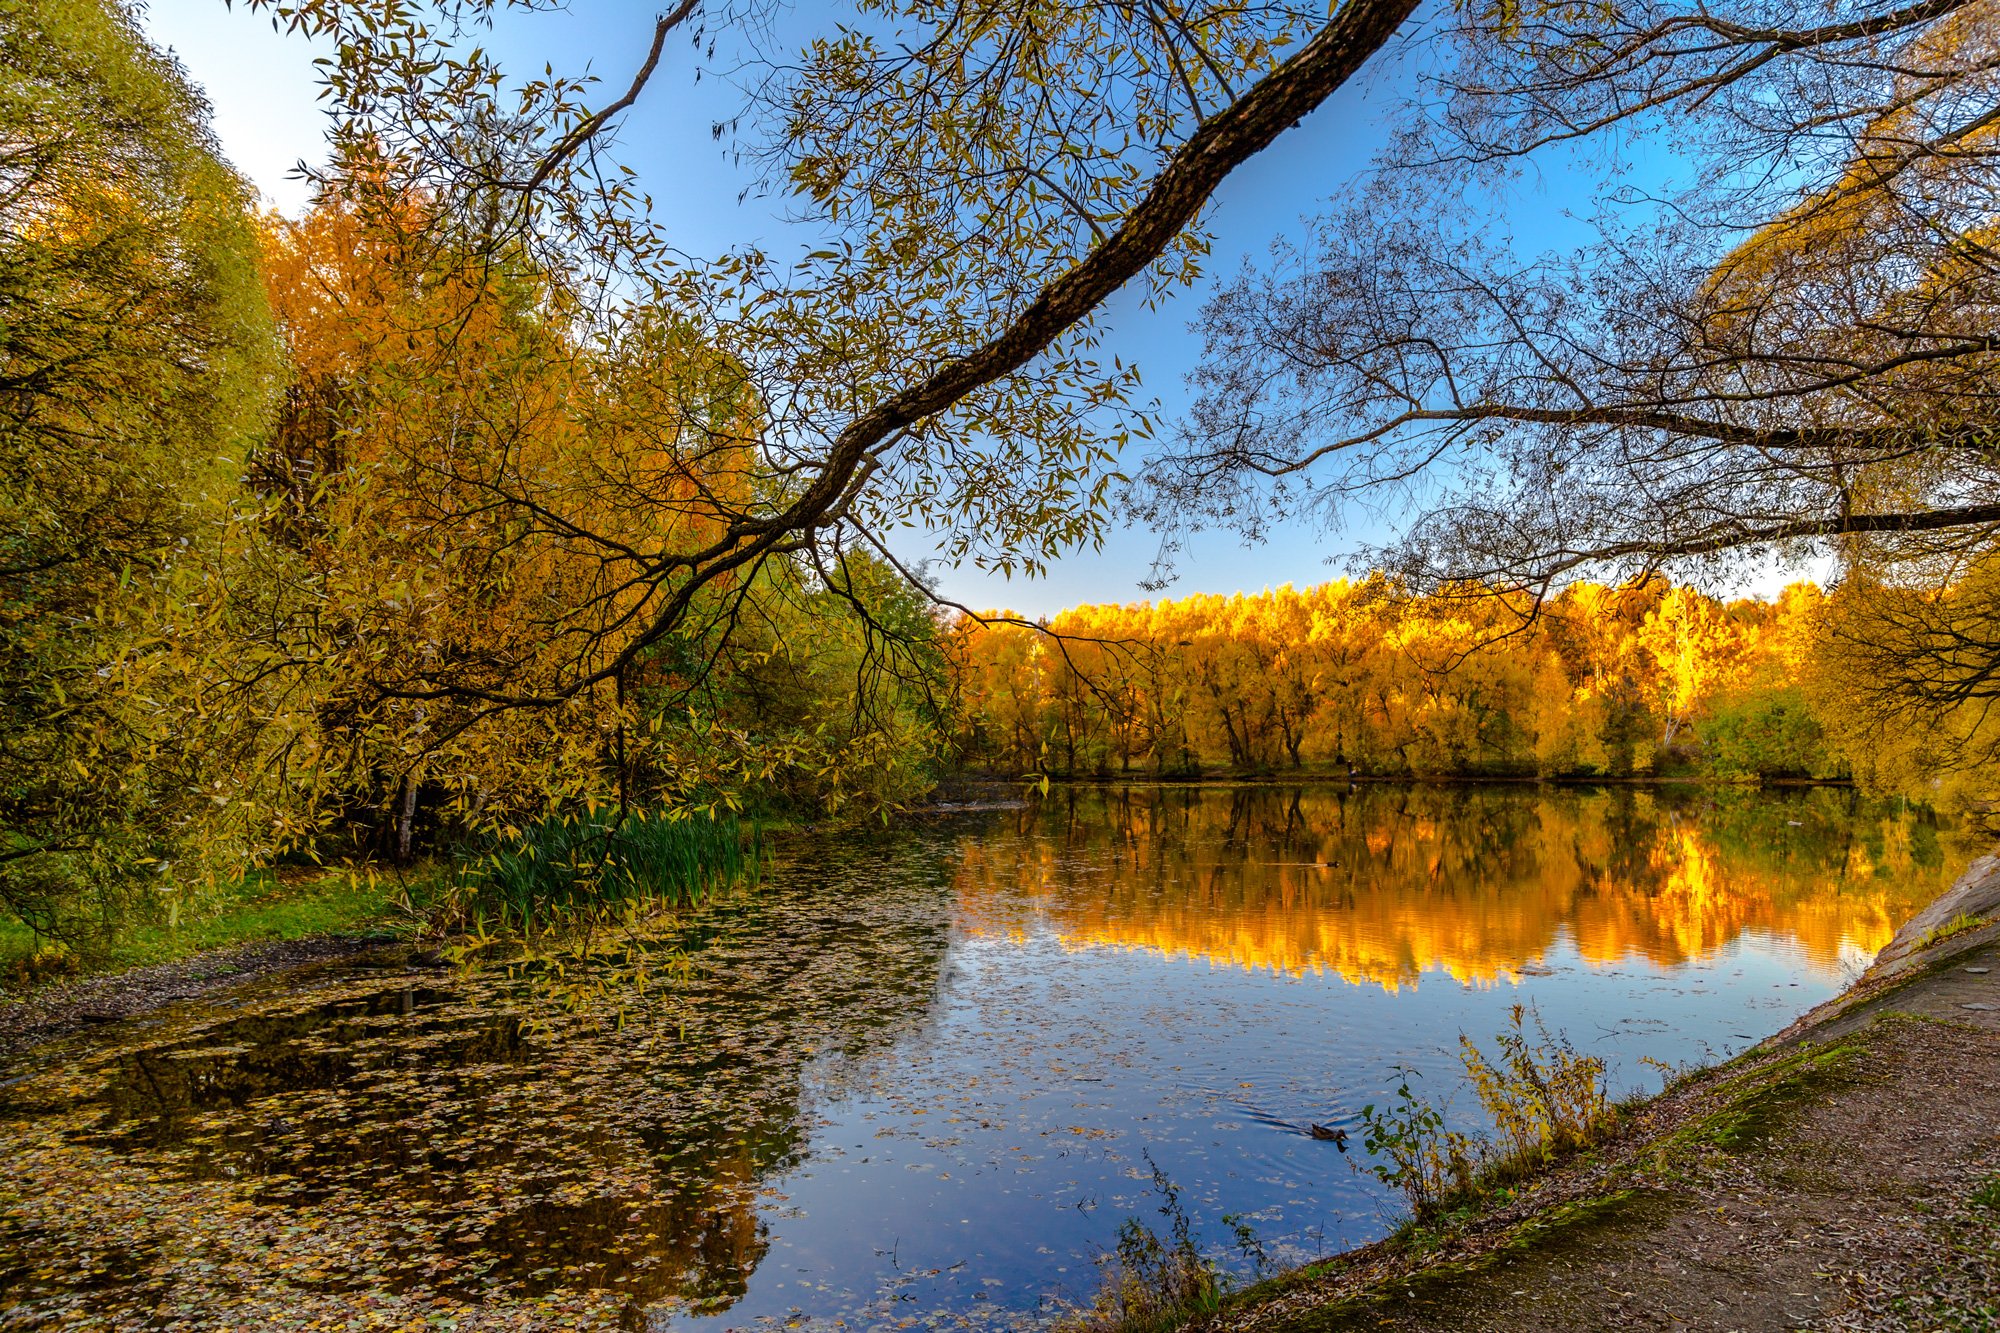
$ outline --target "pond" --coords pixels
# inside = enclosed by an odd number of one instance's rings
[[[1459,1087],[1458,1036],[1489,1040],[1520,1001],[1584,1052],[1606,1056],[1619,1091],[1658,1085],[1654,1064],[1718,1058],[1766,1036],[1841,987],[1964,863],[1930,821],[1826,789],[1763,793],[1629,788],[1255,787],[1065,789],[1029,806],[956,815],[864,841],[792,841],[759,886],[731,894],[686,921],[683,960],[580,1010],[504,973],[424,969],[403,950],[296,970],[38,1050],[0,1081],[0,1323],[73,1327],[439,1327],[478,1328],[1026,1327],[1093,1292],[1099,1257],[1131,1216],[1160,1225],[1157,1171],[1219,1252],[1240,1218],[1277,1260],[1302,1260],[1381,1236],[1397,1216],[1359,1148],[1312,1137],[1312,1124],[1351,1130],[1405,1068],[1468,1125],[1477,1107]]]

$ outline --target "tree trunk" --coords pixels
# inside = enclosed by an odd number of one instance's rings
[[[419,783],[418,775],[413,772],[404,776],[397,828],[396,857],[398,864],[409,864],[412,855],[413,826]]]

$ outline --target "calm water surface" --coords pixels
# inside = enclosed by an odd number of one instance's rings
[[[39,1052],[0,1093],[0,1321],[117,1326],[174,1317],[269,1324],[418,1315],[462,1327],[544,1327],[572,1317],[631,1328],[1025,1325],[1093,1289],[1096,1257],[1135,1213],[1156,1221],[1155,1166],[1179,1186],[1204,1236],[1225,1240],[1224,1214],[1246,1216],[1276,1258],[1303,1259],[1380,1236],[1394,1207],[1349,1154],[1304,1132],[1311,1123],[1351,1127],[1405,1065],[1466,1124],[1477,1107],[1458,1087],[1457,1037],[1490,1038],[1517,1000],[1611,1066],[1621,1091],[1658,1082],[1649,1064],[1719,1057],[1761,1038],[1837,990],[1964,862],[1922,819],[1863,808],[1847,792],[1739,793],[1372,787],[1074,790],[1024,809],[960,815],[872,842],[793,845],[760,888],[703,912],[687,942],[693,970],[625,989],[608,1005],[577,1014],[505,975],[420,971],[395,955],[292,974]]]

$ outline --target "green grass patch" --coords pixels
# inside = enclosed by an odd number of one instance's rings
[[[386,929],[397,923],[392,908],[402,892],[395,879],[358,875],[341,868],[287,884],[266,876],[240,882],[235,891],[208,911],[175,927],[157,926],[134,934],[114,948],[118,965],[130,967],[165,961],[215,947],[265,940],[288,940],[367,927]]]
[[[1918,941],[1917,950],[1923,950],[1962,934],[1979,929],[1992,923],[1989,918],[1960,912],[1947,921],[1926,932]]]
[[[1773,1135],[1800,1105],[1849,1081],[1851,1065],[1860,1052],[1859,1044],[1849,1043],[1804,1048],[1723,1081],[1715,1089],[1727,1099],[1720,1108],[1674,1137],[1678,1142],[1705,1142],[1734,1155]]]
[[[299,873],[260,870],[190,898],[176,921],[128,918],[101,939],[79,949],[53,944],[10,917],[0,922],[0,986],[13,990],[64,977],[113,972],[176,961],[212,949],[263,941],[296,939],[319,934],[398,929],[408,922],[399,906],[435,879],[435,872],[423,872],[409,878],[369,877],[340,867]]]

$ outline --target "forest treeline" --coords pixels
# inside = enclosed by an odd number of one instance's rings
[[[1622,588],[1573,583],[1531,616],[1505,597],[1412,597],[1380,577],[1258,593],[1078,607],[1048,619],[1046,633],[1010,618],[960,622],[952,636],[960,686],[959,741],[969,762],[996,771],[1090,777],[1319,771],[1380,777],[1705,775],[1730,780],[1841,778],[1882,773],[1875,738],[1853,734],[1826,646],[1831,611],[1818,587],[1794,583],[1775,600],[1723,600],[1658,579]]]

